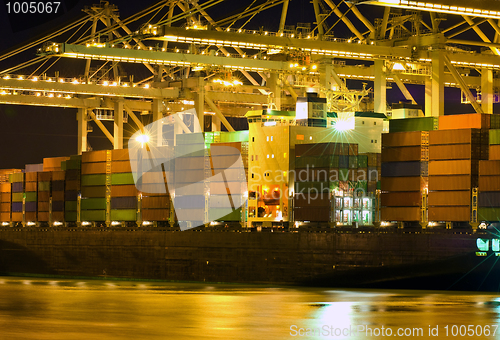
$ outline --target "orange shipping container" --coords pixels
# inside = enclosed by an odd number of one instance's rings
[[[427,187],[427,178],[423,177],[381,177],[381,190],[384,191],[394,192],[417,191],[421,191]]]
[[[52,172],[38,172],[37,179],[40,183],[42,181],[46,182],[51,180],[52,178]]]
[[[9,183],[4,183],[0,184],[0,192],[7,193],[7,192],[11,192],[11,184]]]
[[[33,222],[37,221],[37,213],[35,212],[25,212],[25,220],[28,222]]]
[[[50,198],[50,192],[46,191],[42,192],[38,192],[37,197],[39,202],[40,201],[44,201],[48,202]]]
[[[55,181],[60,181],[65,179],[65,171],[53,171],[52,174],[52,180]]]
[[[482,141],[488,144],[489,140],[489,135],[487,132],[481,135],[481,130],[477,129],[465,128],[457,130],[438,130],[430,131],[429,136],[429,145],[438,145],[461,144],[481,144]],[[485,139],[487,135],[488,139]]]
[[[459,206],[457,207],[429,207],[428,212],[428,220],[431,221],[456,222],[465,222],[470,221],[470,206]]]
[[[142,210],[142,220],[145,221],[165,221],[169,220],[170,213],[169,209],[146,209]]]
[[[439,130],[445,130],[466,129],[470,128],[483,129],[490,129],[490,114],[459,114],[455,115],[439,116]]]
[[[428,191],[443,191],[466,190],[470,190],[473,185],[472,180],[474,178],[470,175],[454,175],[452,176],[448,175],[442,176],[429,176],[428,181],[429,179]]]
[[[82,197],[91,198],[107,197],[106,196],[106,186],[83,186],[81,190]]]
[[[170,197],[164,196],[160,196],[156,197],[143,197],[142,202],[142,209],[165,209],[170,207]]]
[[[82,153],[82,163],[102,162],[106,162],[107,158],[107,150],[102,150],[100,151],[96,151],[86,152]]]
[[[500,191],[500,176],[479,176],[479,182],[478,189],[480,192],[495,191]]]
[[[52,169],[56,169],[61,170],[61,164],[62,162],[70,159],[70,157],[54,157],[52,158],[44,158],[43,161],[43,170],[46,171],[51,171]]]
[[[114,173],[131,173],[132,171],[130,161],[113,161],[111,164],[111,172]]]
[[[25,174],[25,181],[28,182],[36,182],[37,180],[37,172],[29,172]]]
[[[111,151],[111,157],[112,161],[129,161],[129,150],[127,149],[117,149]]]
[[[65,182],[65,190],[70,191],[76,191],[80,190],[80,181],[78,180],[69,180]]]
[[[49,210],[49,202],[38,202],[38,211],[41,212],[48,212]]]
[[[489,148],[489,160],[500,160],[500,145],[490,145]]]
[[[429,176],[434,175],[455,175],[478,174],[478,161],[464,160],[452,160],[448,161],[429,161]]]
[[[487,160],[483,160],[479,162],[479,175],[482,176],[496,175],[500,175],[500,160],[493,160],[485,161]]]
[[[62,222],[64,221],[64,212],[54,212],[53,210],[52,215],[52,219],[53,221]]]
[[[43,211],[42,212],[38,212],[38,221],[42,222],[46,222],[49,221],[49,212]]]
[[[138,191],[135,185],[115,185],[111,186],[111,197],[131,197],[136,196],[138,195]]]
[[[83,175],[88,174],[105,174],[106,172],[106,163],[82,163],[82,173]]]
[[[3,212],[10,212],[11,210],[11,204],[9,203],[0,203],[0,211]]]
[[[11,202],[11,194],[10,192],[8,193],[0,193],[0,202]]]
[[[429,132],[427,131],[413,131],[409,132],[405,132],[389,133],[382,134],[382,147],[391,147],[414,146],[420,146],[424,142],[428,140]]]
[[[12,221],[15,222],[21,222],[23,219],[23,215],[22,211],[21,213],[14,213],[13,211],[12,216]]]
[[[32,192],[37,191],[37,182],[26,182],[25,191],[28,192]]]
[[[11,213],[9,212],[0,212],[0,222],[10,222],[11,220]],[[21,219],[22,217],[22,212],[21,214]]]
[[[420,192],[392,192],[388,193],[381,193],[381,205],[385,207],[406,207],[421,206],[422,200]]]
[[[409,147],[388,147],[382,149],[382,162],[395,162],[414,161],[418,161],[422,160],[422,147],[418,146],[413,146]]]
[[[429,160],[460,160],[475,159],[479,159],[481,155],[481,148],[479,144],[456,144],[452,145],[431,145],[429,148]]]
[[[471,193],[468,189],[464,191],[439,191],[429,192],[428,197],[428,206],[463,206],[471,204]]]
[[[421,209],[418,207],[386,207],[381,209],[381,215],[382,221],[421,221]]]
[[[52,200],[55,201],[64,201],[65,198],[64,191],[53,191],[52,194]]]

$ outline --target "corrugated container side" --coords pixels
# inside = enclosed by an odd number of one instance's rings
[[[489,148],[489,159],[492,160],[500,160],[500,145],[490,145]]]
[[[427,187],[427,178],[423,177],[382,177],[381,184],[381,191],[396,192],[420,191]]]
[[[439,119],[439,130],[447,130],[466,129],[470,128],[483,129],[490,129],[490,114],[480,114],[476,113],[474,114],[463,114],[440,116]]]
[[[410,207],[417,206],[417,207],[422,205],[422,197],[420,191],[414,192],[399,192],[381,193],[381,205],[385,207]]]
[[[135,209],[121,209],[119,210],[111,210],[110,213],[110,217],[112,221],[136,221],[137,219],[137,210]]]
[[[81,158],[82,163],[104,162],[106,162],[107,158],[107,150],[100,150],[102,151],[97,151],[83,152]]]
[[[106,219],[106,210],[82,210],[81,213],[81,220],[84,221],[105,221]]]
[[[111,197],[129,197],[134,196],[135,198],[138,194],[138,191],[135,185],[114,185],[112,186],[111,187]]]
[[[478,220],[482,222],[496,222],[500,221],[500,208],[491,208],[479,207],[478,210]]]
[[[329,207],[299,207],[294,209],[294,214],[295,220],[300,221],[323,222],[328,222],[330,218],[330,211]]]
[[[462,160],[473,159],[478,160],[482,158],[481,149],[481,145],[477,144],[455,144],[451,145],[434,145],[430,146],[429,151],[429,160]]]
[[[458,175],[477,174],[479,169],[479,162],[474,160],[454,160],[450,161],[429,161],[429,175]]]
[[[480,192],[487,191],[500,191],[500,176],[479,176],[479,182],[478,189]]]
[[[131,173],[132,171],[130,161],[113,161],[111,164],[111,172],[114,173]]]
[[[428,212],[428,220],[431,221],[456,222],[470,221],[470,217],[471,213],[470,210],[470,206],[459,206],[457,207],[429,207]]]
[[[489,130],[489,144],[492,145],[500,145],[500,129],[493,129]]]
[[[382,162],[399,162],[418,161],[422,161],[422,148],[419,146],[410,146],[408,147],[388,147],[382,149]]]
[[[81,172],[82,170],[82,175],[95,174],[105,174],[106,172],[106,163],[82,163],[82,167]]]
[[[477,185],[477,177],[469,175],[446,175],[442,176],[429,176],[429,185],[428,187],[429,191],[441,191],[468,190]]]
[[[428,197],[428,206],[463,206],[467,205],[467,206],[471,204],[471,193],[468,189],[463,191],[437,191],[429,192]]]
[[[81,192],[82,197],[89,198],[102,198],[106,196],[106,186],[86,186],[82,187]]]
[[[381,210],[381,217],[382,221],[421,221],[421,209],[418,207],[382,207]]]
[[[419,176],[423,175],[427,173],[427,162],[392,162],[390,163],[382,163],[381,174],[384,177],[410,177]]]
[[[167,221],[169,220],[170,212],[168,209],[143,209],[141,212],[143,221]]]
[[[467,128],[462,129],[452,130],[441,130],[431,131],[429,134],[429,145],[438,145],[461,144],[481,144],[482,140],[481,134],[481,130],[477,129]]]
[[[479,163],[479,175],[482,176],[496,175],[500,175],[500,160],[481,160]]]
[[[500,192],[479,192],[478,195],[478,206],[481,207],[500,207]]]
[[[393,147],[414,146],[418,146],[422,145],[427,138],[430,132],[413,131],[415,132],[406,132],[388,133],[382,134],[382,147]]]

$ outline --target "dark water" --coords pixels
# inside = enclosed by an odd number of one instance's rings
[[[5,277],[0,279],[0,339],[259,339],[389,339],[389,330],[395,338],[399,330],[402,338],[427,339],[500,339],[500,330],[493,334],[500,321],[500,294],[412,291],[352,290],[336,290],[262,286],[135,282],[17,278]],[[433,330],[434,336],[429,336],[429,325]]]

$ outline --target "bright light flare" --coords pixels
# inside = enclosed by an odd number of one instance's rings
[[[142,134],[136,137],[136,141],[142,144],[148,143],[149,141],[149,136],[145,134]]]

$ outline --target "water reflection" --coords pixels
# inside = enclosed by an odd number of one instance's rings
[[[474,325],[474,334],[465,338],[472,339],[500,339],[500,331],[493,337],[493,327],[489,336],[484,336],[485,325],[498,325],[500,313],[500,295],[496,294],[447,292],[362,290],[337,290],[249,285],[227,285],[121,281],[37,279],[4,277],[0,279],[0,317],[1,339],[253,339],[360,339],[383,338],[388,336],[375,336],[382,328],[396,336],[397,330],[423,330],[419,339],[445,339],[448,325],[448,337],[452,338],[452,326],[458,333],[462,325]],[[438,334],[434,336],[428,334],[437,327]],[[483,335],[477,336],[479,330],[483,331]],[[412,339],[418,336],[405,336]]]

